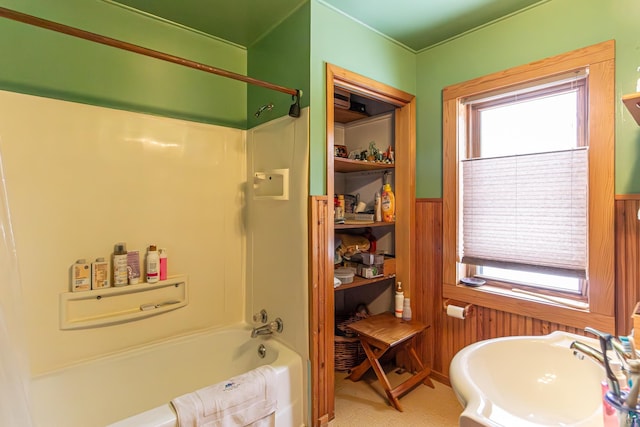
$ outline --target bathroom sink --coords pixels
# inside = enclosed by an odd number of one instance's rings
[[[461,427],[478,426],[534,427],[547,426],[603,426],[601,384],[605,376],[604,368],[588,357],[577,357],[569,346],[575,340],[600,348],[597,340],[564,332],[559,331],[543,336],[519,336],[491,339],[475,343],[464,348],[455,355],[450,365],[450,381],[457,398],[465,409],[459,419]]]

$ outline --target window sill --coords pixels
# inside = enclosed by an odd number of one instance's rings
[[[579,329],[583,329],[587,326],[613,333],[615,329],[615,317],[592,312],[587,309],[578,309],[520,294],[507,290],[487,285],[481,287],[473,288],[462,285],[443,284],[443,297],[496,310],[533,318]]]

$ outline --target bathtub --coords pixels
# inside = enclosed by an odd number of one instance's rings
[[[301,357],[273,337],[250,338],[250,327],[242,324],[181,337],[64,369],[33,379],[31,386],[31,396],[35,425],[39,427],[51,426],[82,427],[172,427],[176,425],[176,416],[168,402],[173,398],[243,373],[262,365],[269,364],[276,369],[278,385],[276,427],[295,427],[304,425],[303,402],[303,367]],[[260,344],[266,349],[265,358],[258,357]]]

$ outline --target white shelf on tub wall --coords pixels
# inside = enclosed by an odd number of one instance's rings
[[[59,322],[61,330],[92,328],[133,321],[175,310],[188,305],[187,275],[177,275],[156,283],[145,283],[95,290],[76,292],[68,292],[60,294]]]

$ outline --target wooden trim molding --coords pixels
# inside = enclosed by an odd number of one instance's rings
[[[333,266],[329,261],[333,256],[332,246],[330,242],[329,223],[334,220],[330,217],[329,200],[327,196],[311,196],[309,200],[309,240],[310,244],[309,253],[309,306],[310,332],[309,353],[312,359],[311,364],[311,403],[312,421],[314,426],[324,425],[334,417],[333,391],[334,387],[334,364],[333,345],[325,345],[329,342],[333,344],[334,319],[333,310],[333,292],[326,292],[327,283],[333,278]]]
[[[615,329],[614,198],[614,154],[615,94],[614,90],[615,54],[615,41],[608,41],[447,87],[443,92],[443,296],[493,309],[579,328],[591,326],[613,333]],[[458,198],[460,152],[459,148],[466,138],[464,99],[497,89],[511,87],[517,84],[564,73],[585,67],[589,68],[588,92],[589,134],[589,264],[588,310],[577,310],[496,292],[483,288],[473,289],[457,285],[462,270],[458,258]]]
[[[415,173],[416,111],[415,96],[328,63],[326,69],[326,130],[327,192],[322,207],[318,206],[321,198],[313,198],[311,203],[317,217],[310,217],[310,282],[312,287],[310,294],[310,331],[311,341],[310,345],[312,385],[312,423],[314,427],[334,418],[334,326],[333,249],[333,222],[334,166],[332,161],[334,154],[334,89],[339,87],[360,95],[395,106],[396,166],[395,170],[396,216],[396,276],[406,287],[408,296],[413,292],[415,269],[414,255],[416,242],[414,237],[415,215]],[[414,300],[413,305],[420,303]]]

